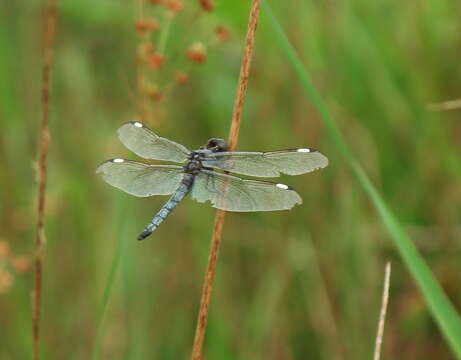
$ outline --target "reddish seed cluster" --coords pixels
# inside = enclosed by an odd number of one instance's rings
[[[208,11],[212,11],[214,7],[212,0],[199,0],[199,2],[203,10]]]
[[[161,54],[157,53],[153,53],[149,55],[148,56],[146,60],[146,61],[149,67],[154,70],[159,70],[162,65],[164,61],[164,56]]]
[[[138,58],[142,60],[145,59],[147,59],[149,55],[153,54],[155,52],[155,48],[153,44],[149,43],[142,43],[138,45],[138,51],[137,49]]]
[[[148,83],[150,84],[144,84],[144,89],[143,89],[146,95],[153,100],[160,101],[158,100],[162,100],[163,96],[162,92],[159,89],[158,85]]]
[[[206,61],[207,55],[207,51],[205,45],[202,43],[198,42],[193,44],[187,49],[186,54],[187,52],[187,57],[192,61],[198,63],[203,63]]]
[[[189,75],[187,73],[183,72],[177,72],[175,76],[176,80],[176,82],[180,85],[184,85],[188,83],[189,79]]]
[[[230,33],[228,29],[221,25],[215,28],[215,34],[220,42],[224,42],[230,39]]]
[[[25,256],[16,256],[12,253],[8,244],[6,241],[0,241],[0,263],[7,265],[0,268],[0,294],[5,293],[10,289],[14,282],[14,273],[18,274],[23,273],[29,270],[31,264],[29,258]]]
[[[171,21],[180,21],[187,18],[187,7],[192,4],[183,0],[140,0],[153,6],[149,7],[144,7],[141,19],[136,22],[136,29],[139,35],[140,42],[137,48],[137,56],[139,69],[138,78],[138,88],[141,95],[153,101],[161,101],[175,85],[184,87],[189,81],[189,73],[183,70],[173,71],[169,83],[165,76],[153,75],[160,72],[168,74],[170,70],[168,66],[171,58],[165,53],[165,49],[171,49],[170,44],[166,45]],[[213,31],[213,35],[208,43],[198,42],[193,43],[184,50],[185,63],[194,64],[202,64],[207,61],[208,53],[208,47],[227,41],[231,35],[224,26],[218,26]],[[214,9],[214,0],[199,0],[198,4],[202,10],[209,12]],[[148,113],[145,101],[140,101],[140,114]],[[155,16],[146,15],[152,12]],[[194,6],[190,6],[192,12]]]
[[[136,22],[136,29],[140,32],[151,32],[155,31],[159,29],[159,25],[156,19],[154,18],[148,18],[141,21]]]
[[[166,8],[170,11],[170,13],[174,15],[181,11],[182,10],[184,6],[182,2],[183,1],[175,0],[166,0],[165,4]]]
[[[30,267],[30,261],[28,257],[24,256],[20,256],[16,257],[13,257],[11,260],[11,264],[16,273],[23,273],[27,271]]]

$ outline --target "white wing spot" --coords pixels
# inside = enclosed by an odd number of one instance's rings
[[[296,152],[302,152],[306,153],[310,152],[310,149],[306,148],[301,148],[296,150],[298,151]]]
[[[126,160],[118,158],[117,158],[115,159],[113,159],[112,162],[117,163],[122,163]]]
[[[279,184],[276,184],[277,187],[285,190],[288,190],[289,188],[287,185],[278,183]]]
[[[139,128],[142,128],[143,126],[143,124],[139,122],[134,122],[133,125]]]

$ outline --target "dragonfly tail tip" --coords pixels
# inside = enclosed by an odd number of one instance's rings
[[[151,235],[152,232],[150,231],[143,231],[138,237],[137,239],[140,241],[143,240],[150,235]]]

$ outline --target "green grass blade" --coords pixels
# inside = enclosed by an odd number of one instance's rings
[[[398,220],[354,157],[334,121],[329,114],[323,100],[317,92],[305,68],[287,38],[281,26],[267,3],[263,2],[265,13],[275,33],[275,39],[283,51],[299,78],[300,83],[306,91],[310,99],[321,116],[328,134],[334,144],[345,159],[357,181],[363,188],[378,212],[384,225],[397,248],[403,260],[416,282],[428,304],[430,311],[438,324],[451,349],[458,359],[461,359],[461,319],[452,304],[447,297],[431,271]]]
[[[97,360],[101,358],[101,352],[104,330],[105,317],[114,285],[117,273],[120,266],[126,235],[124,231],[129,220],[127,218],[126,214],[131,213],[131,203],[126,201],[126,195],[117,196],[117,214],[118,222],[120,225],[117,233],[116,246],[107,278],[98,312],[99,317],[96,324],[96,337],[93,352],[93,360]]]

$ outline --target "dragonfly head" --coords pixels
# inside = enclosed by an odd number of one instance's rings
[[[203,148],[209,150],[210,150],[213,152],[222,152],[227,151],[227,146],[226,142],[222,139],[216,138],[210,138],[207,143]]]

